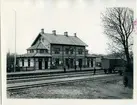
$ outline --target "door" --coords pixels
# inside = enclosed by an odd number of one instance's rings
[[[79,59],[79,67],[82,67],[82,59]]]
[[[39,70],[43,69],[42,68],[42,61],[39,61]]]
[[[90,67],[90,63],[89,65],[90,60],[88,58],[87,61],[87,66]]]
[[[68,66],[69,62],[68,63],[68,58],[66,58],[65,61],[65,65]]]
[[[93,67],[93,59],[91,59],[91,67]]]
[[[45,69],[48,69],[48,61],[45,61]]]
[[[70,64],[71,68],[73,68],[73,64],[74,62],[72,58],[70,60]]]

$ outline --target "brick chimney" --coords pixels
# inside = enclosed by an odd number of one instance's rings
[[[42,27],[41,32],[43,35],[44,33],[44,29]]]
[[[64,32],[64,35],[68,37],[68,32]]]
[[[54,35],[56,35],[56,30],[53,30],[52,33]]]

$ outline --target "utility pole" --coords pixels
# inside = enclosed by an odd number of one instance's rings
[[[14,61],[14,72],[16,72],[16,10],[14,10],[15,18],[15,48]]]

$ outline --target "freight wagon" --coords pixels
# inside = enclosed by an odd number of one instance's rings
[[[125,61],[119,58],[110,58],[104,57],[106,58],[102,58],[102,69],[107,70],[109,71],[107,72],[111,72],[110,73],[118,71],[119,72],[123,72],[124,68],[125,70],[124,64],[125,66]]]

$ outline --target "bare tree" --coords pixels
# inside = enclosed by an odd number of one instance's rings
[[[132,66],[131,68],[131,60],[130,53],[132,49],[131,48],[133,44],[132,31],[133,33],[133,11],[131,9],[127,8],[122,8],[116,7],[118,8],[107,8],[105,13],[103,14],[102,15],[102,20],[104,29],[104,33],[110,38],[113,43],[113,48],[115,48],[115,51],[118,52],[124,52],[127,64],[126,62],[126,64],[127,70],[131,70]]]

